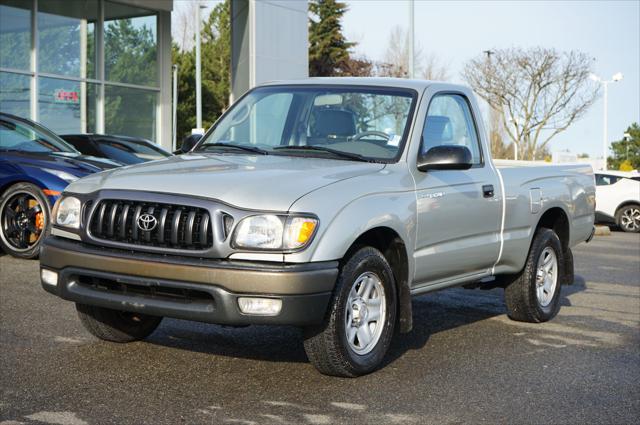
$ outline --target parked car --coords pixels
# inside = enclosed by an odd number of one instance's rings
[[[166,151],[159,146],[146,139],[126,136],[94,134],[68,134],[59,136],[62,138],[83,154],[98,157],[107,158],[122,165],[128,165],[167,158],[173,154]]]
[[[396,329],[403,333],[412,330],[412,296],[463,284],[467,287],[504,287],[508,316],[514,320],[542,323],[554,317],[560,307],[560,286],[573,283],[572,247],[593,236],[595,193],[593,173],[590,165],[540,165],[494,164],[472,90],[462,86],[418,80],[390,79],[329,78],[274,83],[254,88],[227,111],[190,152],[161,161],[109,171],[71,183],[56,206],[53,231],[43,244],[41,258],[41,284],[46,291],[75,303],[81,321],[89,332],[103,340],[125,342],[142,339],[154,332],[164,316],[227,325],[270,324],[298,325],[304,329],[304,346],[310,362],[324,374],[352,377],[370,372],[381,365]]]
[[[89,174],[118,166],[113,162],[99,158],[88,157],[81,154],[51,131],[40,125],[26,119],[0,112],[0,247],[6,252],[14,256],[24,258],[33,258],[37,256],[42,238],[49,227],[51,207],[69,183]]]
[[[596,185],[596,221],[603,223],[612,223],[616,225],[625,232],[640,232],[640,175],[637,173],[614,171],[600,171],[595,173]]]

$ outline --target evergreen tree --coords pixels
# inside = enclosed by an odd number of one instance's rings
[[[611,143],[611,149],[613,152],[613,156],[608,158],[608,167],[615,170],[621,169],[622,164],[626,163],[624,168],[640,169],[640,126],[638,123],[634,123],[625,130],[625,137],[618,141]]]
[[[309,4],[309,9],[311,13],[309,20],[309,76],[325,76],[348,75],[350,66],[350,49],[356,44],[347,41],[342,32],[342,25],[341,20],[348,9],[345,3],[334,0],[312,0]]]

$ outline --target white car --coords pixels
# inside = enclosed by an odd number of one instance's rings
[[[640,174],[627,172],[613,171],[600,171],[595,173],[596,185],[596,222],[614,223],[626,232],[640,232]]]

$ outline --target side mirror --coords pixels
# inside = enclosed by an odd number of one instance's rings
[[[464,170],[468,169],[473,165],[471,153],[467,147],[456,145],[444,145],[434,147],[428,150],[426,154],[422,155],[418,160],[417,168],[421,171],[436,170]]]
[[[193,147],[199,142],[202,137],[202,135],[198,134],[193,134],[188,136],[183,139],[181,147],[175,152],[173,153],[177,154],[181,154],[186,153],[192,150]]]

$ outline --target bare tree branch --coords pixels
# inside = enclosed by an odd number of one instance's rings
[[[591,71],[592,61],[586,54],[574,51],[564,52],[539,47],[530,49],[512,49],[496,50],[490,59],[480,56],[468,62],[461,75],[467,82],[494,110],[502,111],[502,122],[507,134],[517,146],[521,158],[533,160],[537,153],[542,151],[553,137],[565,130],[574,122],[582,117],[597,98],[600,87],[589,81]]]

